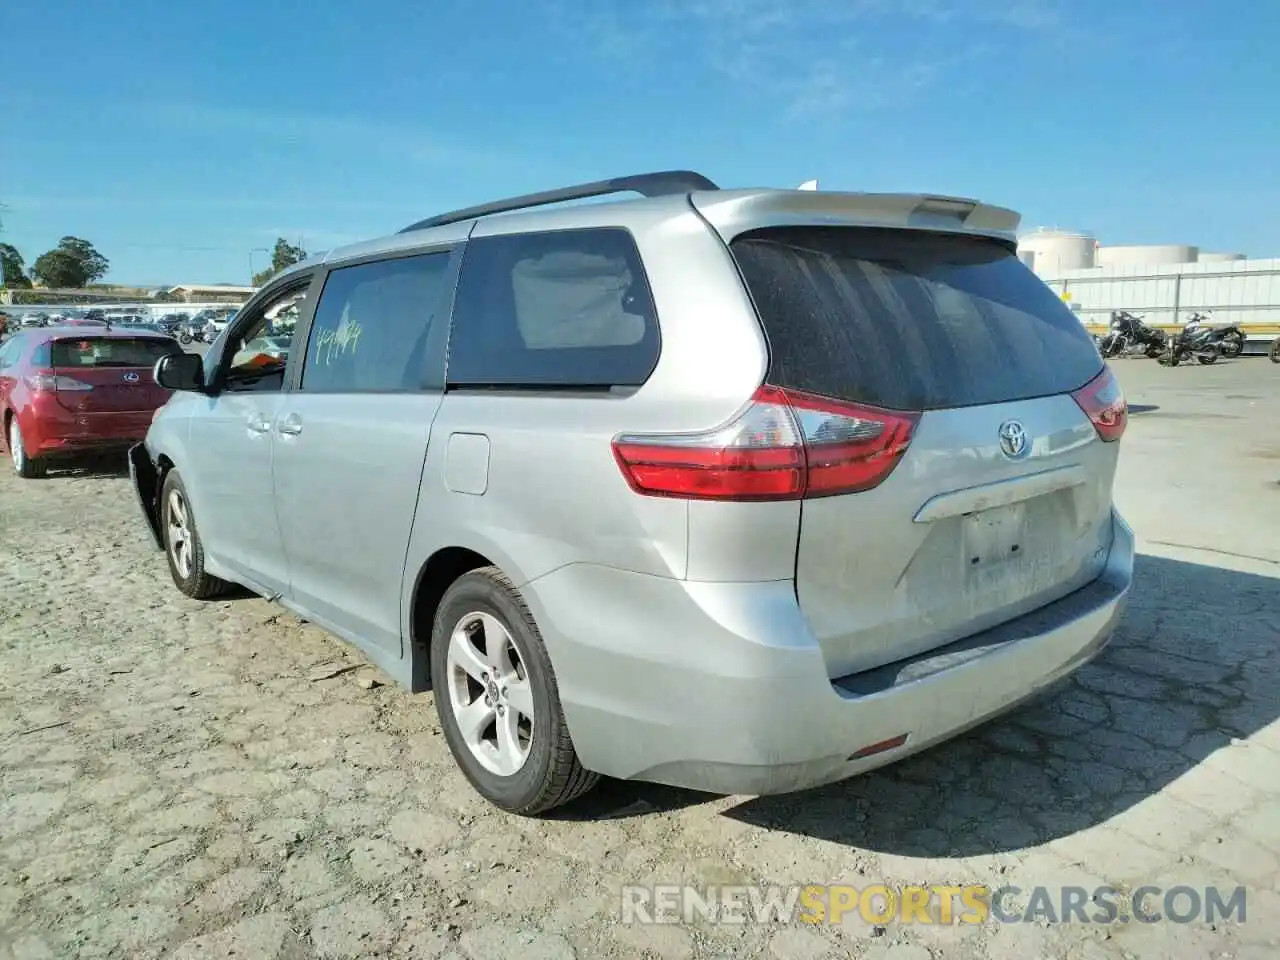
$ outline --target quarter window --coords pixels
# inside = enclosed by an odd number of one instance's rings
[[[619,227],[479,238],[468,242],[453,314],[447,377],[451,386],[596,387],[643,385],[655,366],[660,347],[656,313],[640,256],[629,233]]]
[[[334,270],[327,277],[311,326],[300,388],[308,392],[377,392],[421,390],[426,383],[429,333],[447,305],[446,278],[449,272],[450,252],[440,252],[360,264]]]

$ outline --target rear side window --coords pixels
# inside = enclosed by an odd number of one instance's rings
[[[1068,392],[1085,384],[1103,368],[1093,341],[1073,313],[1003,244],[981,238],[886,229],[805,227],[762,230],[741,236],[730,245],[765,327],[771,352],[770,384],[893,409],[918,411],[1002,402]]]
[[[324,284],[309,335],[300,388],[305,391],[344,392],[410,391],[423,389],[427,378],[427,352],[430,332],[447,304],[446,276],[449,272],[450,252],[440,252],[366,263],[333,270]]]
[[[177,342],[171,339],[154,337],[124,338],[87,337],[52,341],[49,346],[51,366],[56,368],[71,367],[151,367],[162,357],[183,352]]]
[[[479,238],[468,242],[454,307],[447,376],[449,384],[481,386],[576,387],[640,386],[656,366],[660,346],[656,313],[641,260],[630,233],[618,227]]]

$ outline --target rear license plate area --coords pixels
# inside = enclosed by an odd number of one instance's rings
[[[1024,503],[1014,503],[966,515],[962,519],[964,552],[963,559],[966,567],[982,578],[1002,573],[1021,565],[1026,558],[1026,511]]]

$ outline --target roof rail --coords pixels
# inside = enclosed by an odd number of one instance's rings
[[[640,174],[587,183],[495,201],[438,215],[412,224],[398,232],[405,233],[459,222],[500,213],[624,192],[634,192],[646,197],[664,196],[698,191],[720,189],[709,178],[695,172],[675,170]]]

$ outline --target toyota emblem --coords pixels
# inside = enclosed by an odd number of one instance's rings
[[[1000,425],[998,433],[1001,450],[1009,459],[1020,459],[1028,453],[1030,448],[1025,428],[1019,421],[1009,420]]]

